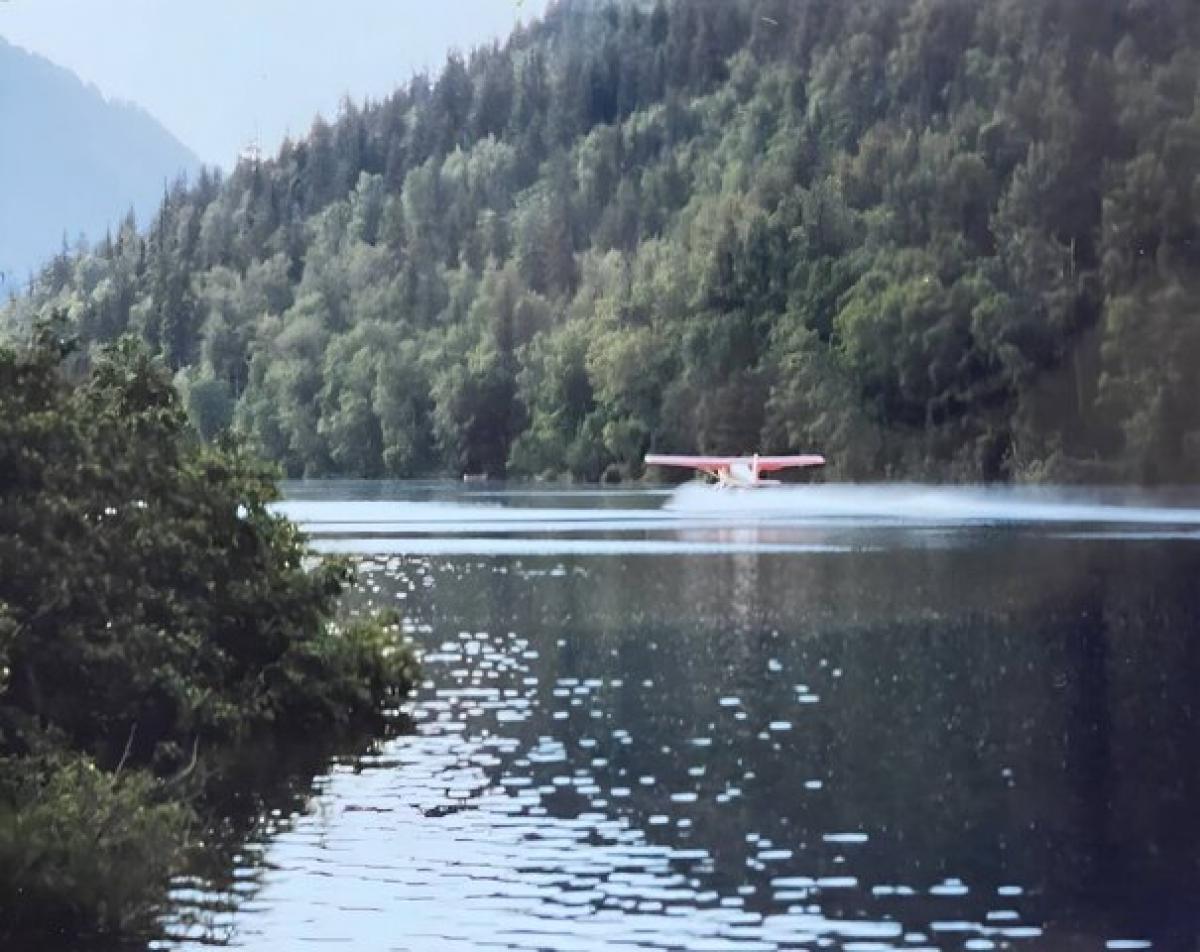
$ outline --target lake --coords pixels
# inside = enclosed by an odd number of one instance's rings
[[[344,481],[289,484],[281,510],[304,525],[319,550],[353,555],[359,583],[345,611],[392,606],[422,653],[425,680],[405,709],[412,731],[325,764],[301,801],[265,815],[218,881],[181,880],[166,949],[197,949],[214,940],[240,949],[567,950],[1194,949],[1200,936],[1200,505],[1195,494],[802,486],[747,492],[706,489],[586,489]]]

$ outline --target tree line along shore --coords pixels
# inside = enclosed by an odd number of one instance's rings
[[[207,437],[234,426],[291,476],[460,474],[638,476],[643,452],[824,451],[835,477],[1183,482],[1200,475],[1200,400],[1196,400],[1197,331],[1200,18],[1190,0],[845,0],[611,3],[564,1],[505,41],[450,57],[436,76],[420,75],[381,102],[350,103],[272,156],[171,186],[155,216],[57,256],[5,313],[18,328],[60,308],[89,347],[133,331],[170,365],[194,423]]]
[[[277,476],[480,474],[587,479],[640,477],[644,452],[824,452],[834,478],[1184,482],[1200,478],[1200,331],[1196,293],[1200,286],[1200,19],[1193,0],[737,0],[604,3],[564,0],[502,42],[457,55],[378,102],[351,103],[272,155],[170,185],[156,214],[64,250],[0,309],[0,788],[0,936],[27,935],[49,923],[66,935],[148,935],[155,929],[170,880],[210,816],[200,776],[217,753],[298,731],[327,734],[377,716],[410,686],[416,668],[392,618],[335,621],[346,564],[309,565],[297,529],[269,512]]]

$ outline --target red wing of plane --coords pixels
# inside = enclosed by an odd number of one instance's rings
[[[673,466],[695,469],[705,473],[717,481],[720,486],[725,488],[748,489],[761,488],[779,485],[779,481],[762,478],[761,473],[793,468],[824,465],[825,460],[822,456],[814,454],[783,456],[699,456],[660,454],[649,454],[644,458],[647,465]]]
[[[705,470],[724,468],[737,463],[756,465],[759,472],[771,472],[791,468],[818,466],[824,465],[826,461],[823,456],[814,454],[785,456],[700,456],[649,454],[645,458],[645,463],[651,465],[674,466]]]
[[[769,472],[792,468],[820,466],[825,465],[826,461],[823,456],[816,454],[807,454],[803,455],[781,456],[760,456],[753,459],[759,472]]]
[[[669,455],[661,454],[646,454],[644,462],[649,465],[673,466],[696,469],[709,469],[727,466],[736,461],[738,457],[704,456]]]

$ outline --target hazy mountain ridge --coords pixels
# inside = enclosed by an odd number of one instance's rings
[[[161,204],[165,183],[199,168],[201,160],[143,109],[131,103],[107,99],[96,87],[84,83],[73,73],[0,38],[0,126],[4,131],[4,146],[0,148],[0,270],[6,275],[0,293],[24,284],[31,270],[37,269],[59,251],[63,234],[73,244],[81,233],[94,242],[111,226],[114,230],[131,206],[140,220],[147,220]]]

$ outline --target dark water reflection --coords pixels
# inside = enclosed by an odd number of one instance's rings
[[[394,605],[423,652],[427,682],[410,708],[416,732],[331,766],[303,814],[280,818],[261,845],[236,857],[234,901],[167,946],[187,947],[186,935],[252,949],[291,949],[311,942],[353,949],[1044,949],[1195,948],[1200,935],[1200,748],[1196,706],[1200,701],[1200,552],[1185,513],[1174,531],[1161,519],[1152,539],[1121,525],[935,520],[900,528],[864,518],[841,524],[784,515],[627,528],[639,518],[657,518],[663,497],[614,494],[605,504],[614,521],[572,531],[575,541],[617,543],[590,555],[510,526],[488,538],[470,536],[471,512],[452,553],[439,552],[429,510],[394,511],[382,535],[341,505],[305,515],[330,547],[379,552],[358,564],[362,584],[347,610]],[[499,539],[523,554],[485,555]],[[182,899],[204,898],[194,882],[181,885]]]

